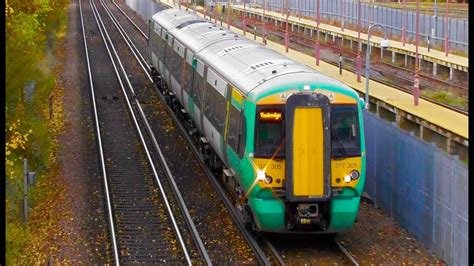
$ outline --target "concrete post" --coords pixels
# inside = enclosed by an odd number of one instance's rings
[[[433,63],[433,71],[432,75],[435,76],[437,75],[437,63]]]
[[[408,63],[408,56],[406,53],[405,55],[404,58],[405,56],[404,61],[404,66],[407,67]]]
[[[454,72],[453,67],[450,67],[449,70],[449,80],[452,80],[453,78],[453,70]]]
[[[399,126],[400,128],[401,123],[405,121],[404,117],[397,111],[396,116],[396,122],[397,126]]]
[[[451,138],[447,138],[447,152],[448,154],[452,154],[452,155],[456,154],[456,150],[455,143]]]
[[[396,59],[396,55],[395,51],[392,51],[392,64],[395,64]]]

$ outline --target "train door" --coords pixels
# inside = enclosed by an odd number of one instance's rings
[[[312,94],[296,94],[289,97],[286,104],[286,134],[287,138],[286,147],[286,188],[287,198],[291,201],[317,201],[329,199],[330,193],[330,159],[330,103],[328,98],[321,94],[310,93]]]
[[[180,102],[184,105],[184,101],[183,101],[181,81],[183,77],[184,73],[182,68],[184,60],[185,50],[184,46],[175,38],[174,38],[172,46],[174,48],[171,50],[169,63],[170,75],[171,88],[175,93],[175,95]]]

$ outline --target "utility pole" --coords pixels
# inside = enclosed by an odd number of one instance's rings
[[[316,17],[317,35],[317,39],[315,47],[315,53],[316,65],[319,66],[320,54],[320,31],[319,27],[320,23],[320,0],[316,0],[317,2],[317,12]]]
[[[357,82],[361,82],[361,53],[362,45],[360,36],[361,26],[361,0],[358,0],[358,43],[358,50],[356,60],[356,66]]]
[[[446,0],[446,5],[445,22],[445,54],[446,58],[448,56],[449,48],[449,41],[448,26],[448,22],[449,22],[448,18],[449,0]]]
[[[262,40],[264,45],[266,45],[267,41],[266,43],[266,18],[265,13],[267,0],[264,0],[263,9],[263,14],[262,21],[263,19],[262,23],[263,21],[262,30]]]
[[[243,18],[243,34],[245,37],[246,33],[246,0],[243,0],[244,7]]]
[[[419,41],[419,0],[417,0],[416,3],[416,49],[415,66],[414,85],[414,105],[418,107],[419,101],[419,74],[418,76],[419,68],[419,55],[418,51]]]
[[[288,53],[289,39],[288,27],[289,13],[289,0],[285,0],[286,6],[286,21],[285,38],[285,47],[286,53]]]
[[[342,4],[342,9],[341,24],[341,31],[344,31],[345,18],[344,17],[345,11],[344,13],[345,9],[344,0],[341,0]]]
[[[407,13],[405,0],[402,0],[403,6],[403,10],[402,15],[403,13],[402,24],[402,40],[403,46],[405,46],[406,40],[406,27]]]
[[[230,29],[230,23],[231,7],[231,0],[229,0],[228,3],[227,17],[226,21],[228,29]]]

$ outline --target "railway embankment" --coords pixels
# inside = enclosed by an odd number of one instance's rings
[[[19,1],[6,3],[6,120],[5,127],[6,203],[5,207],[6,223],[6,263],[10,265],[55,262],[73,264],[79,261],[103,263],[106,255],[104,242],[102,238],[107,236],[101,217],[102,207],[99,199],[100,181],[94,173],[95,156],[88,151],[94,140],[91,130],[86,126],[90,117],[87,100],[90,96],[85,94],[87,87],[82,88],[80,80],[86,73],[81,73],[78,49],[77,9],[75,1],[62,0],[58,1],[25,2]],[[25,192],[24,163],[26,158],[28,172],[35,172],[34,180],[30,178]]]

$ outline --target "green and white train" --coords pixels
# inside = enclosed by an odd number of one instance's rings
[[[364,102],[353,89],[304,65],[298,63],[256,42],[223,28],[188,11],[175,9],[167,9],[154,15],[149,22],[149,58],[152,63],[152,73],[156,84],[175,100],[179,111],[181,107],[195,128],[194,133],[208,163],[222,172],[223,179],[235,196],[237,209],[243,222],[257,231],[276,232],[337,232],[351,228],[355,222],[365,181],[366,161],[362,113]]]

